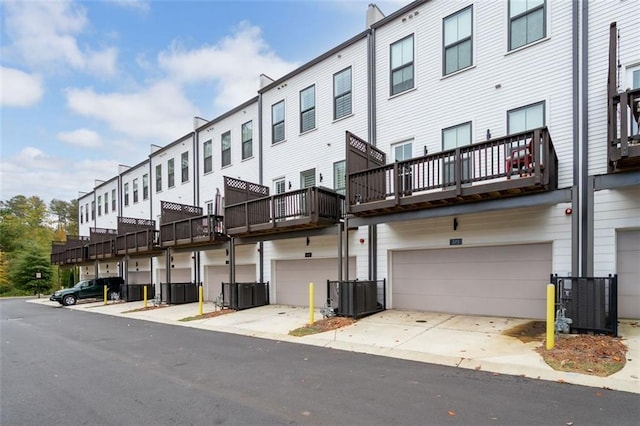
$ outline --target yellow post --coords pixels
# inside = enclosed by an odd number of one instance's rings
[[[199,315],[203,315],[203,288],[201,285],[197,288],[199,288]]]
[[[107,305],[107,295],[108,289],[107,285],[104,285],[104,305]]]
[[[313,282],[310,282],[309,285],[309,324],[313,324],[314,322],[314,286]]]
[[[147,287],[145,284],[143,287],[143,298],[144,308],[147,308]]]
[[[546,349],[549,350],[553,348],[555,344],[555,286],[552,284],[547,284],[547,301],[546,324]]]

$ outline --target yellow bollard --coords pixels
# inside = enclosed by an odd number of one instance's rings
[[[310,282],[309,285],[309,324],[313,324],[314,322],[314,286],[313,282]]]
[[[552,284],[547,284],[547,301],[546,324],[546,349],[549,350],[553,348],[555,344],[555,286]]]
[[[200,316],[203,315],[203,288],[200,284],[199,289],[199,314]]]
[[[144,308],[147,308],[147,288],[146,284],[143,288],[143,298]]]
[[[104,285],[104,305],[107,305],[107,302],[108,298],[107,300],[108,289],[107,285]]]

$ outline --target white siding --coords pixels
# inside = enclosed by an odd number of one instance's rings
[[[121,186],[119,191],[120,197],[118,205],[121,206],[122,213],[118,216],[133,218],[146,219],[155,219],[151,217],[151,183],[152,175],[149,169],[149,160],[144,162],[127,170],[121,174]],[[142,181],[145,174],[149,174],[149,198],[144,201]],[[133,181],[137,178],[138,184],[139,197],[137,203],[133,203]],[[129,206],[124,205],[124,184],[128,182],[129,190]]]
[[[95,200],[94,195],[93,191],[78,198],[78,215],[83,214],[84,217],[78,221],[79,229],[79,236],[89,236],[91,227],[95,227],[95,220],[91,220],[91,213],[89,212],[88,220],[85,220],[86,216],[86,208],[91,209],[91,203]]]
[[[95,188],[96,200],[96,228],[117,229],[117,224],[118,210],[112,210],[112,190],[116,190],[116,198],[118,195],[118,181],[117,177]],[[107,212],[105,214],[105,194],[107,194],[108,206]],[[99,195],[102,202],[100,210],[97,205],[98,197]],[[99,216],[97,212],[102,212]]]

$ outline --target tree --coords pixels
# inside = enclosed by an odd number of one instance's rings
[[[56,216],[58,230],[62,229],[66,234],[73,235],[77,235],[78,231],[78,204],[76,199],[70,202],[63,201],[63,200],[54,199],[49,203],[49,208],[52,214]]]
[[[12,254],[23,250],[26,246],[34,244],[41,247],[49,246],[52,239],[52,231],[48,225],[46,204],[38,197],[34,196],[28,198],[22,195],[18,195],[7,201],[0,201],[0,250],[6,253],[10,261]]]
[[[18,289],[26,291],[31,294],[46,292],[51,289],[52,281],[52,270],[49,258],[42,253],[37,247],[30,247],[16,257],[16,261],[11,264],[9,274],[10,279],[12,284]]]

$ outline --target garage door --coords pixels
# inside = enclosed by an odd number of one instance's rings
[[[640,318],[640,231],[625,231],[617,233],[617,263],[618,285],[618,307],[619,317],[636,319]]]
[[[338,258],[330,258],[328,259],[315,259],[281,260],[275,262],[275,277],[276,299],[274,303],[298,306],[308,306],[309,293],[308,290],[310,281],[314,283],[314,303],[315,307],[321,307],[325,305],[327,293],[326,288],[326,280],[338,280]],[[356,262],[355,258],[350,258],[349,265],[349,274],[352,279],[356,277]]]
[[[171,271],[171,282],[173,283],[192,282],[191,272],[191,268],[172,268]],[[156,274],[157,278],[160,283],[167,283],[166,269],[158,268]]]
[[[212,301],[221,293],[221,282],[230,282],[230,276],[229,265],[221,265],[219,266],[206,266],[205,269],[204,294],[205,300]],[[235,278],[236,282],[256,282],[256,264],[250,264],[248,265],[236,265]]]
[[[395,309],[406,309],[468,314],[536,318],[545,318],[545,287],[548,283],[552,265],[552,251],[551,244],[521,245],[425,250],[397,251],[392,253],[392,304]]]

